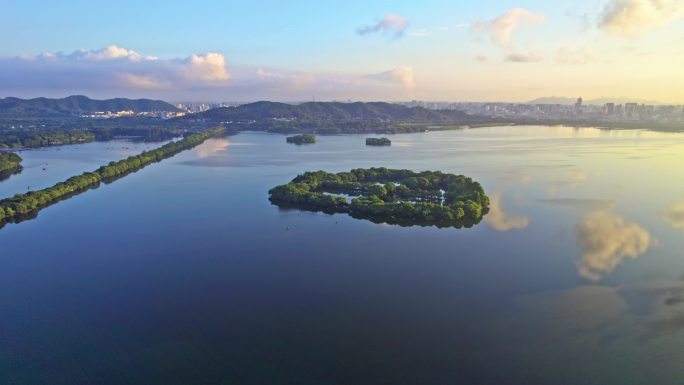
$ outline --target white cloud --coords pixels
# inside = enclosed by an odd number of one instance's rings
[[[383,18],[372,25],[368,25],[357,28],[356,33],[360,35],[366,35],[376,33],[390,34],[397,38],[402,37],[409,24],[407,20],[399,15],[394,13],[390,13]]]
[[[518,28],[524,25],[534,25],[543,23],[546,20],[544,14],[536,14],[522,8],[513,8],[502,15],[490,21],[476,21],[471,27],[471,31],[479,35],[489,35],[490,39],[498,46],[505,49],[513,50],[513,34]]]
[[[660,28],[678,20],[684,18],[684,1],[678,0],[610,0],[606,5],[602,16],[599,22],[599,28],[610,34],[621,37],[632,38],[637,37],[646,32]]]
[[[604,275],[613,271],[626,257],[637,258],[648,250],[653,241],[650,233],[639,225],[627,222],[616,214],[601,211],[587,215],[576,228],[578,242],[583,254],[578,266],[579,275],[589,280],[598,281]]]
[[[192,54],[189,58],[184,61],[185,66],[183,71],[187,79],[209,81],[224,81],[229,79],[229,75],[226,69],[225,59],[223,55],[216,53],[208,53],[204,55]]]
[[[396,81],[402,84],[406,91],[410,91],[414,89],[416,85],[414,78],[414,72],[412,67],[403,66],[372,76],[373,77],[382,80]]]
[[[522,8],[512,8],[504,14],[490,21],[485,21],[481,20],[474,22],[471,26],[471,33],[480,38],[487,37],[497,46],[505,51],[505,60],[509,62],[515,62],[519,63],[530,62],[538,62],[543,59],[542,54],[536,51],[522,52],[514,43],[514,34],[521,26],[530,25],[537,25],[545,22],[545,15],[541,13],[536,14]]]
[[[163,59],[142,55],[132,50],[112,45],[101,49],[89,51],[81,50],[70,53],[47,53],[0,59],[0,97],[7,96],[31,97],[40,96],[62,96],[69,94],[81,93],[94,97],[151,97],[172,100],[229,100],[242,101],[272,99],[289,101],[298,100],[309,100],[313,95],[322,100],[331,99],[392,100],[411,97],[416,84],[412,67],[404,66],[377,73],[340,73],[301,71],[266,67],[231,66],[229,71],[224,55],[217,53],[193,54],[181,59]]]
[[[14,89],[27,88],[59,88],[84,90],[108,87],[115,89],[129,88],[134,89],[156,89],[179,88],[203,85],[221,85],[230,78],[223,55],[216,53],[208,53],[201,55],[193,54],[185,59],[162,60],[152,56],[143,56],[135,51],[114,45],[110,45],[98,50],[78,50],[69,54],[48,52],[37,55],[22,55],[16,58],[0,59],[0,88]]]
[[[385,98],[393,99],[406,97],[410,96],[416,86],[413,67],[401,66],[390,70],[372,74],[332,73],[319,73],[287,70],[275,68],[267,68],[261,67],[250,73],[236,74],[235,79],[235,86],[248,92],[253,92],[257,90],[281,97],[282,93],[298,93],[307,99],[314,95],[321,99],[338,99],[350,97],[363,100],[380,98],[380,94]]]
[[[132,73],[119,73],[114,76],[123,84],[125,84],[133,88],[144,89],[161,89],[168,85],[168,83],[165,83],[151,76],[131,74]]]
[[[73,53],[71,57],[76,59],[100,61],[118,59],[125,59],[133,61],[148,60],[155,60],[158,58],[152,57],[148,57],[144,58],[138,53],[133,50],[131,50],[114,45],[110,45],[100,50],[92,51],[80,50]]]

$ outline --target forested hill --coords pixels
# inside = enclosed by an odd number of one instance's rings
[[[370,103],[310,102],[297,105],[263,101],[234,107],[219,108],[187,116],[180,119],[200,119],[213,124],[222,123],[231,129],[240,130],[259,130],[288,133],[295,132],[309,132],[325,134],[346,133],[372,133],[413,132],[426,130],[455,128],[455,126],[487,123],[487,118],[472,116],[460,111],[444,110],[431,110],[419,107],[412,108],[396,104],[377,102]]]
[[[0,117],[9,117],[13,118],[30,117],[50,117],[71,116],[90,113],[112,111],[110,112],[129,111],[139,112],[158,111],[179,111],[176,107],[166,102],[158,100],[143,99],[131,100],[133,99],[120,98],[104,100],[94,100],[87,97],[78,95],[59,99],[40,98],[28,99],[23,99],[11,97],[0,99]]]
[[[364,103],[360,102],[352,103],[328,102],[310,102],[297,105],[263,101],[243,105],[236,107],[229,107],[213,109],[193,116],[214,120],[230,121],[243,120],[278,119],[315,120],[333,120],[337,121],[352,120],[376,120],[414,122],[449,122],[470,117],[461,111],[439,110],[431,110],[419,107],[410,108],[401,105],[381,102]]]

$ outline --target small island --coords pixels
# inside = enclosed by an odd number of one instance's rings
[[[366,138],[366,145],[369,146],[391,146],[391,141],[387,138],[383,137],[381,138]]]
[[[313,134],[301,134],[303,135],[299,135],[291,136],[286,138],[286,142],[289,143],[300,145],[305,144],[312,144],[316,142],[316,136]]]
[[[17,153],[6,151],[2,151],[4,152],[0,152],[0,180],[3,180],[14,174],[21,172],[22,168],[21,163],[22,159]]]
[[[346,213],[356,218],[370,220],[376,223],[398,224],[404,226],[469,227],[478,223],[488,211],[490,202],[481,185],[469,177],[433,171],[414,172],[410,170],[379,168],[355,169],[349,172],[329,173],[324,171],[308,172],[298,176],[289,183],[275,187],[269,191],[269,200],[274,204],[284,208],[292,208],[329,213]]]

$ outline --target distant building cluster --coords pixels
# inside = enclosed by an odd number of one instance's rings
[[[203,112],[211,109],[225,107],[236,107],[243,103],[224,102],[219,103],[178,103],[174,106],[179,109],[188,113],[194,113]]]
[[[420,101],[416,100],[398,103],[408,107],[420,107],[435,110],[459,110],[471,115],[495,118],[559,120],[617,122],[654,122],[664,124],[684,122],[684,105],[653,105],[634,103],[624,103],[620,104],[609,102],[603,105],[593,104],[585,104],[583,98],[578,98],[574,104],[544,104],[522,103],[488,102],[464,102]],[[174,104],[181,112],[153,111],[142,112],[126,111],[111,112],[107,111],[80,115],[84,117],[104,119],[131,116],[150,117],[162,119],[169,119],[222,107],[235,107],[245,104],[236,102],[206,103],[191,102]],[[273,118],[277,120],[290,121],[285,118]],[[352,103],[349,99],[341,103]]]
[[[543,119],[596,120],[612,122],[644,122],[673,123],[684,122],[684,105],[651,105],[635,103],[626,103],[622,104],[608,103],[601,105],[590,105],[584,104],[583,99],[580,98],[572,105],[560,104],[497,103],[477,103],[467,102],[459,103],[410,101],[402,104],[411,107],[419,106],[430,109],[459,110],[474,115],[498,118]]]
[[[135,112],[131,110],[125,111],[119,111],[115,112],[109,111],[95,112],[87,114],[79,115],[79,117],[99,119],[108,119],[134,116],[139,117],[149,117],[163,119],[169,119],[186,115],[186,112],[153,111],[147,111]]]

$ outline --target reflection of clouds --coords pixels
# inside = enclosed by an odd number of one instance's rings
[[[673,205],[667,208],[663,214],[664,219],[669,223],[675,228],[680,230],[684,230],[684,202],[680,202]]]
[[[574,169],[572,170],[567,170],[563,172],[560,172],[549,178],[550,185],[547,189],[547,196],[553,198],[557,196],[558,194],[559,187],[576,187],[585,183],[589,179],[589,175],[583,170]]]
[[[205,158],[210,156],[225,149],[229,146],[229,141],[224,138],[217,138],[215,139],[211,139],[206,141],[200,145],[196,147],[197,158]]]
[[[572,345],[580,352],[585,352],[590,345],[600,349],[605,348],[605,343],[616,340],[643,341],[681,333],[684,328],[684,281],[665,277],[649,279],[635,284],[624,284],[618,287],[591,285],[581,286],[569,289],[521,295],[515,299],[515,310],[511,317],[504,317],[501,321],[506,334],[512,334],[519,338],[526,344],[536,339],[543,350],[554,343],[561,344],[567,349]],[[675,342],[673,348],[679,349],[679,342]],[[576,338],[581,333],[582,338]]]
[[[547,188],[547,194],[549,197],[553,197],[557,196],[557,194],[558,190],[556,186],[552,185]]]
[[[579,184],[583,183],[587,181],[588,177],[587,173],[581,170],[572,170],[567,173],[567,178],[570,184]]]
[[[612,272],[622,261],[626,257],[637,258],[649,248],[652,241],[650,233],[635,223],[629,223],[616,214],[601,211],[587,215],[581,223],[577,225],[577,239],[583,253],[582,258],[578,265],[579,274],[583,277],[592,281],[597,281],[605,274]]]
[[[551,204],[570,208],[574,208],[582,210],[592,210],[592,211],[609,209],[615,206],[615,200],[609,199],[576,198],[559,198],[555,199],[540,199],[539,202]]]
[[[513,216],[505,213],[502,207],[502,196],[501,192],[495,192],[490,197],[490,212],[484,217],[485,222],[498,231],[507,231],[515,229],[523,229],[527,227],[529,223],[529,218],[522,216]]]

